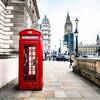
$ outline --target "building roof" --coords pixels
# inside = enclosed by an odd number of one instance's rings
[[[46,15],[45,16],[42,21],[42,24],[48,23],[49,25],[49,20]]]

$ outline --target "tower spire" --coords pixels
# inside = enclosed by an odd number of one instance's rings
[[[67,11],[66,23],[67,22],[69,21],[70,23],[70,20],[69,11]]]
[[[72,27],[73,29],[72,25],[72,21],[71,23],[69,12],[67,10],[67,15],[65,24],[64,28],[64,32],[67,33],[71,33],[72,31]]]
[[[99,35],[97,34],[96,42],[97,41],[99,40]]]

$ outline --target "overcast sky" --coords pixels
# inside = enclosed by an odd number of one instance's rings
[[[63,40],[64,30],[65,20],[66,22],[67,11],[69,11],[69,13],[71,20],[73,24],[73,33],[75,30],[75,18],[78,17],[79,21],[78,25],[79,37],[79,42],[81,41],[85,44],[90,43],[88,44],[92,43],[96,43],[96,37],[98,33],[100,36],[100,0],[37,0],[38,8],[39,8],[40,18],[39,23],[41,23],[43,18],[46,14],[49,20],[50,20],[51,30],[51,44],[53,49],[55,44],[57,48],[59,45],[59,40],[61,39]]]

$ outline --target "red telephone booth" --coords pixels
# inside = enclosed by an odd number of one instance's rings
[[[21,89],[34,89],[41,90],[43,85],[43,71],[42,67],[43,69],[42,52],[42,37],[40,32],[36,30],[32,29],[26,29],[24,30],[23,30],[20,32],[19,33],[20,38],[19,43],[19,71],[18,84],[18,88]]]

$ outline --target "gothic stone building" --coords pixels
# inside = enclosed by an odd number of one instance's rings
[[[0,53],[3,54],[13,52],[18,52],[18,48],[19,34],[18,36],[19,31],[20,31],[26,28],[37,28],[38,26],[39,13],[36,0],[0,0]]]
[[[81,41],[79,44],[78,50],[80,55],[96,55],[96,44],[83,44]]]
[[[91,43],[93,44],[84,44],[81,42],[79,43],[79,47],[78,50],[79,48],[79,53],[83,55],[96,55],[100,56],[100,39],[98,34],[97,33],[96,43],[95,44]]]

